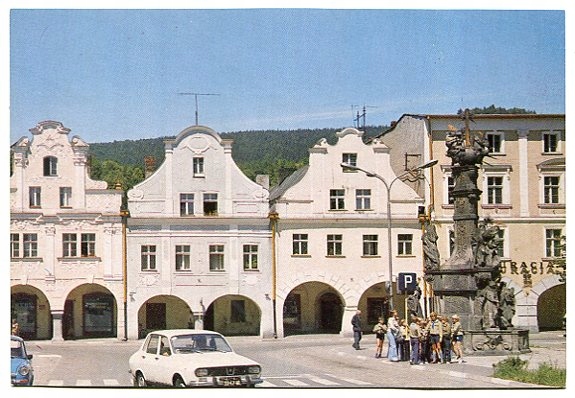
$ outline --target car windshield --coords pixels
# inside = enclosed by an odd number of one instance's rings
[[[188,335],[180,335],[172,337],[171,342],[174,352],[178,354],[185,353],[223,352],[231,352],[232,350],[226,341],[222,336],[213,334],[190,334]]]
[[[11,358],[24,358],[26,357],[24,347],[22,343],[20,341],[16,340],[11,340]]]

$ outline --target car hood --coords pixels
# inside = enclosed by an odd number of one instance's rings
[[[176,361],[188,365],[192,365],[195,367],[207,367],[230,366],[242,366],[259,365],[257,362],[233,352],[202,352],[200,353],[196,353],[174,354],[172,358],[174,362]]]

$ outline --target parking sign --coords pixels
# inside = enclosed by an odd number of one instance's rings
[[[400,292],[404,292],[406,291],[411,292],[415,290],[417,286],[417,273],[398,273],[398,280],[397,287]]]

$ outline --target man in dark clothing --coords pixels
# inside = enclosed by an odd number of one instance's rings
[[[354,338],[354,343],[351,345],[357,350],[361,349],[359,343],[362,337],[361,318],[360,320],[361,311],[357,310],[355,315],[352,318],[351,323],[353,328]]]

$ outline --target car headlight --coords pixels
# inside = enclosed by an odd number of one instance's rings
[[[257,365],[253,365],[248,368],[248,373],[251,374],[259,374],[261,371],[261,367]]]
[[[30,367],[25,365],[23,365],[18,369],[18,373],[23,376],[27,376],[30,372]]]
[[[204,368],[199,368],[195,370],[195,375],[198,377],[204,377],[208,376],[208,369]]]

